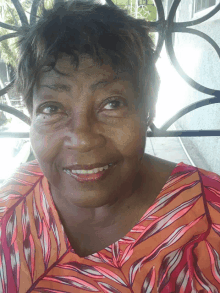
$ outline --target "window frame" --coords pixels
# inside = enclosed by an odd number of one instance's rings
[[[194,13],[198,13],[202,11],[215,6],[216,4],[216,3],[213,5],[205,8],[198,11],[195,11],[197,2],[200,1],[206,1],[204,0],[195,0],[194,3]],[[214,1],[217,2],[217,0]],[[211,0],[207,0],[209,1]]]
[[[220,0],[216,0],[216,4],[210,7],[209,7],[197,12],[195,12],[195,8],[196,2],[198,0],[193,0],[192,7],[192,20],[194,20],[202,17],[206,15],[216,7],[220,2]],[[213,21],[218,19],[219,21],[220,17],[220,11],[217,13],[209,19],[205,21]]]

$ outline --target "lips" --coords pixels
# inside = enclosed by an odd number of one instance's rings
[[[77,164],[69,166],[62,168],[65,170],[91,170],[96,168],[100,168],[105,166],[108,165],[110,166],[114,164],[112,163],[95,163],[97,164],[85,165],[81,165]]]
[[[111,171],[112,167],[113,167],[116,165],[112,163],[103,165],[105,164],[97,163],[99,164],[85,165],[73,165],[63,169],[65,173],[77,180],[77,181],[82,183],[89,182],[98,181],[96,180],[104,179]]]

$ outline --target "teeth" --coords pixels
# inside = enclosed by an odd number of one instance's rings
[[[70,170],[64,170],[68,175],[72,175],[71,174]]]
[[[67,169],[63,170],[68,174],[70,175],[73,174],[91,174],[100,172],[104,170],[106,170],[111,166],[113,165],[111,164],[105,166],[104,167],[96,168],[95,168],[91,170],[66,170]]]

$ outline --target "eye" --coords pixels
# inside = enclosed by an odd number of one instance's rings
[[[105,110],[116,110],[125,106],[126,106],[126,103],[122,100],[118,98],[114,98],[116,97],[108,99],[104,107],[102,108]]]
[[[62,106],[58,104],[49,103],[45,103],[45,104],[40,105],[37,111],[38,114],[44,114],[49,115],[60,114],[65,113],[65,112]]]

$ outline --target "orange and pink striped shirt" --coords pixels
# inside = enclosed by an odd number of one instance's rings
[[[220,175],[181,163],[177,164],[163,188],[150,208],[145,213],[136,225],[125,236],[103,250],[85,257],[79,257],[71,246],[66,235],[53,201],[48,183],[36,160],[20,167],[17,171],[3,186],[0,190],[0,238],[0,292],[4,293],[45,292],[64,293],[68,292],[141,293],[159,292],[163,293],[194,292],[220,292]]]

